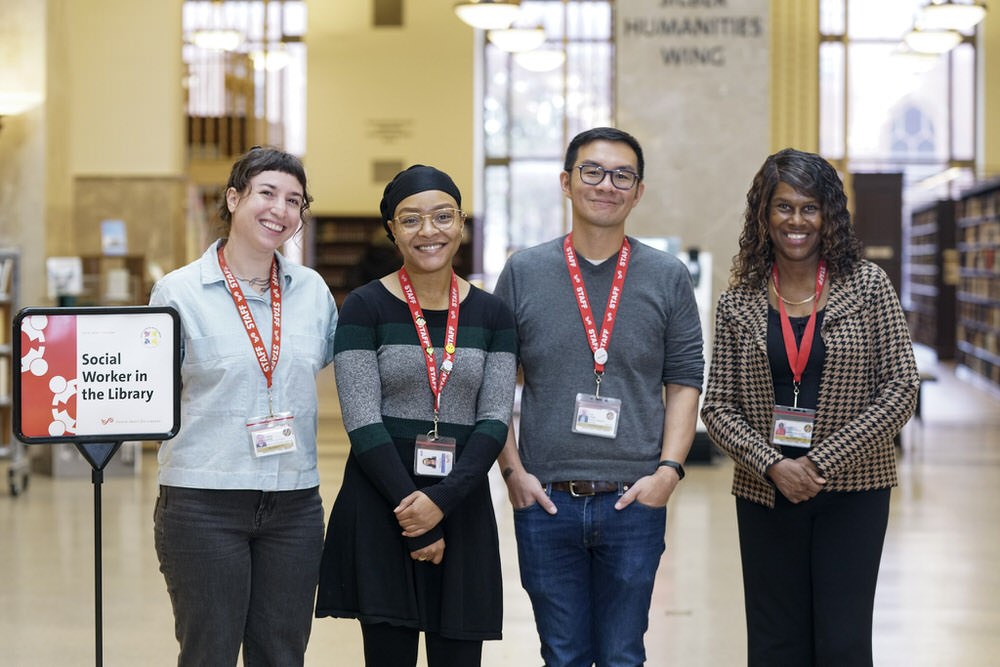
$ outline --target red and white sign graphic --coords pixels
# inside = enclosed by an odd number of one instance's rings
[[[171,432],[174,420],[173,353],[173,323],[168,313],[147,313],[135,314],[55,315],[32,315],[22,319],[20,333],[21,433],[28,438],[64,437],[127,434],[155,434]]]

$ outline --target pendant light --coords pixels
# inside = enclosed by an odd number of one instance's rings
[[[961,42],[963,36],[955,30],[929,29],[915,28],[904,35],[903,40],[908,47],[920,53],[941,54],[951,50]]]
[[[520,0],[471,0],[466,2],[461,2],[455,5],[454,10],[457,15],[462,21],[475,28],[485,30],[501,29],[508,28],[517,17],[520,11]]]
[[[916,23],[921,29],[932,30],[954,30],[967,33],[982,21],[986,13],[986,7],[975,0],[968,2],[957,2],[953,0],[944,0],[940,1],[933,1],[921,8],[918,14]]]
[[[511,28],[491,30],[487,31],[487,40],[501,50],[513,53],[527,51],[537,48],[545,42],[545,30],[541,27],[528,28],[512,27]]]

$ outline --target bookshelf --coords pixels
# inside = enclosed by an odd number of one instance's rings
[[[997,258],[1000,247],[1000,180],[979,185],[964,193],[956,203],[957,248],[960,262],[957,298],[957,361],[975,374],[987,380],[992,389],[1000,390],[1000,263]]]
[[[917,209],[912,213],[911,220],[907,260],[905,271],[909,288],[909,303],[907,309],[907,317],[914,342],[922,343],[935,351],[939,360],[951,360],[955,358],[956,338],[956,289],[958,281],[958,255],[955,245],[955,203],[950,200],[941,200]]]
[[[8,481],[11,494],[16,496],[27,487],[29,467],[23,444],[13,438],[13,408],[11,388],[13,378],[12,339],[12,321],[17,311],[17,307],[20,284],[20,251],[3,247],[0,251],[0,459],[9,458]]]
[[[402,264],[402,259],[395,247],[388,241],[380,219],[376,216],[330,216],[314,215],[311,219],[311,250],[306,260],[324,279],[330,288],[338,307],[350,291],[372,280],[385,275],[399,268]],[[464,277],[475,272],[473,256],[473,220],[467,217],[462,244],[454,261],[455,272]]]

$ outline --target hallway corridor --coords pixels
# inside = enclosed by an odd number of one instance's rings
[[[985,667],[998,664],[1000,649],[1000,425],[1000,398],[956,379],[952,368],[942,367],[938,380],[923,386],[923,420],[911,422],[904,431],[899,465],[901,484],[892,494],[891,518],[882,565],[875,615],[875,664],[884,667]],[[88,475],[73,478],[32,475],[29,489],[17,499],[0,491],[0,665],[7,667],[94,665],[95,632],[94,603],[93,487]],[[649,666],[723,667],[745,664],[743,608],[734,503],[729,491],[731,463],[719,457],[713,464],[691,464],[668,513],[667,549],[659,570],[647,641]],[[107,666],[166,666],[175,664],[176,649],[169,601],[152,546],[152,526],[156,465],[153,452],[143,454],[139,476],[107,478],[103,486],[103,653]],[[502,484],[495,483],[505,581],[505,640],[484,645],[484,666],[527,667],[541,664],[530,608],[518,581],[511,515]],[[329,511],[338,488],[347,446],[334,395],[332,371],[321,377],[320,465],[325,509]],[[355,621],[324,619],[315,621],[306,664],[314,667],[362,666],[360,632]]]

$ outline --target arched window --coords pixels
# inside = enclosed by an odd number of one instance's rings
[[[926,179],[952,168],[952,189],[971,181],[976,155],[976,94],[975,79],[976,41],[973,31],[967,31],[959,45],[940,55],[920,54],[905,47],[902,37],[913,27],[918,11],[928,0],[820,0],[820,152],[846,172],[891,171],[904,173],[904,192],[913,197],[928,199],[947,196],[949,192],[920,186]]]

